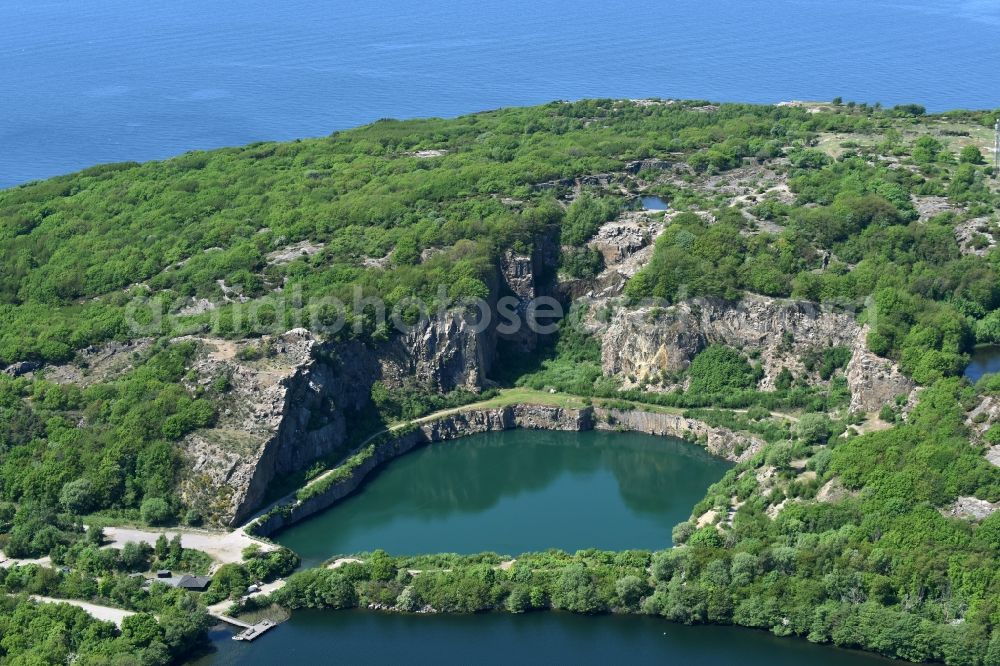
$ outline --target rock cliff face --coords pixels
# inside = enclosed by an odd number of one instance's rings
[[[199,358],[194,367],[200,383],[205,384],[227,376],[231,387],[225,409],[214,427],[191,433],[182,444],[182,454],[186,464],[180,490],[187,503],[197,508],[208,521],[226,524],[242,519],[262,499],[269,483],[277,476],[299,470],[344,444],[348,414],[365,406],[379,368],[373,355],[361,345],[350,345],[335,356],[324,352],[315,338],[305,329],[296,329],[280,336],[254,343],[201,339]],[[247,348],[267,349],[262,358],[248,360]]]
[[[514,297],[513,311],[521,325],[511,332],[504,330],[497,334],[500,339],[508,341],[522,351],[532,351],[537,344],[537,334],[525,325],[530,302],[538,297],[551,295],[555,274],[555,268],[558,264],[559,250],[553,239],[554,230],[538,237],[531,253],[518,253],[512,250],[507,250],[500,259],[491,304],[495,313],[498,299]],[[495,324],[503,323],[498,320]]]
[[[914,386],[890,361],[875,356],[865,348],[866,331],[859,327],[850,314],[825,311],[810,302],[773,299],[749,294],[742,301],[732,302],[709,298],[697,298],[666,308],[643,307],[618,311],[602,336],[602,365],[605,375],[623,375],[636,381],[656,375],[661,371],[674,372],[686,369],[695,355],[710,344],[724,344],[744,350],[758,352],[764,375],[759,388],[771,390],[782,368],[787,367],[796,377],[807,372],[800,359],[805,352],[830,346],[850,347],[854,353],[847,373],[853,396],[852,409],[871,411],[900,394],[908,394]]]
[[[487,376],[496,353],[497,319],[481,327],[468,312],[458,309],[423,320],[376,346],[355,342],[335,345],[323,343],[301,328],[276,337],[237,342],[201,338],[201,353],[194,369],[202,385],[227,376],[231,387],[227,407],[215,426],[189,435],[181,445],[185,466],[180,487],[183,498],[210,522],[231,525],[245,520],[259,505],[273,479],[304,469],[319,459],[346,453],[348,421],[369,404],[372,384],[380,380],[391,390],[412,384],[442,393],[458,389],[478,391],[488,384]],[[546,293],[556,250],[548,236],[542,235],[529,255],[509,252],[502,257],[491,285],[490,306],[506,295],[515,297],[517,314],[523,317],[529,300]],[[509,338],[525,351],[535,348],[535,334],[523,327]],[[250,349],[265,349],[266,353],[245,353]]]
[[[215,426],[190,434],[181,445],[185,467],[180,486],[182,497],[212,523],[231,524],[244,520],[259,505],[273,479],[304,469],[320,458],[346,453],[348,421],[369,404],[372,384],[381,379],[391,388],[410,382],[447,392],[456,388],[481,389],[494,351],[490,335],[478,332],[456,314],[429,321],[376,348],[358,342],[336,345],[323,344],[302,328],[255,342],[200,339],[201,350],[194,368],[200,383],[206,384],[226,376],[231,386],[225,409]],[[247,355],[248,348],[267,350]]]
[[[703,422],[676,414],[646,412],[634,410],[614,410],[594,409],[597,430],[625,430],[655,435],[664,435],[700,441],[710,453],[734,462],[744,462],[764,448],[766,442],[758,437],[745,433],[738,433],[724,428],[710,426]]]
[[[883,404],[892,404],[898,395],[909,395],[915,390],[915,383],[903,375],[892,361],[879,356],[867,349],[866,342],[869,328],[865,326],[858,331],[852,347],[852,356],[846,369],[847,380],[852,394],[850,407],[853,411],[872,412],[879,410]]]
[[[382,381],[391,388],[399,388],[410,378],[415,378],[421,384],[445,393],[460,388],[476,391],[483,387],[495,352],[495,341],[492,329],[482,330],[461,311],[450,311],[443,316],[426,320],[397,336],[377,350]]]

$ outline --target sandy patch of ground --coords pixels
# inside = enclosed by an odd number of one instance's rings
[[[103,606],[83,601],[71,599],[60,599],[35,595],[28,597],[33,601],[40,603],[46,603],[57,604],[61,603],[76,606],[82,609],[95,618],[100,620],[112,622],[120,628],[124,619],[129,616],[135,614],[133,611]]]
[[[47,556],[40,558],[10,558],[0,552],[0,567],[7,568],[14,566],[24,566],[34,564],[44,567],[51,567],[52,565],[51,559]]]
[[[713,509],[706,512],[699,517],[696,523],[697,528],[701,528],[713,524],[716,519],[719,513]]]
[[[262,550],[275,550],[278,546],[254,539],[241,530],[235,530],[231,532],[215,532],[196,530],[171,528],[158,531],[121,527],[105,527],[104,532],[108,547],[122,549],[127,541],[137,542],[144,541],[153,545],[161,533],[165,534],[169,540],[176,534],[181,534],[181,543],[184,548],[195,549],[205,552],[215,560],[217,564],[237,563],[242,561],[242,550],[254,544]]]

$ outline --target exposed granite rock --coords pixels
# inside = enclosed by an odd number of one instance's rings
[[[859,330],[852,347],[852,356],[846,369],[847,380],[851,391],[851,400],[850,407],[852,411],[867,412],[877,412],[884,404],[893,404],[897,396],[910,394],[915,389],[915,383],[903,375],[896,364],[887,359],[880,357],[867,349],[866,342],[869,330],[867,325]]]
[[[389,388],[399,388],[411,377],[420,385],[433,387],[436,391],[447,392],[460,388],[477,391],[484,387],[495,349],[492,329],[482,330],[464,311],[455,310],[419,322],[405,332],[394,337],[378,349],[381,379]]]
[[[734,462],[743,462],[759,452],[766,445],[763,440],[747,433],[735,432],[724,428],[710,426],[701,421],[687,418],[679,414],[657,413],[634,410],[625,411],[594,408],[595,429],[604,430],[626,430],[661,436],[665,435],[697,441],[703,444],[710,453]]]
[[[503,254],[499,263],[491,304],[495,306],[498,298],[513,297],[517,300],[513,311],[521,324],[515,331],[498,333],[498,338],[511,342],[522,351],[529,352],[535,349],[537,342],[537,333],[525,324],[530,304],[537,297],[550,295],[554,281],[559,255],[559,247],[554,241],[555,228],[538,236],[530,253],[517,253],[509,249]]]
[[[209,521],[228,525],[244,520],[259,505],[273,479],[304,469],[318,459],[346,453],[347,425],[350,419],[369,404],[373,382],[381,380],[391,389],[411,383],[444,392],[459,388],[481,390],[494,350],[489,332],[479,332],[459,313],[447,313],[444,317],[430,319],[376,348],[357,342],[335,345],[321,343],[306,329],[296,329],[282,335],[251,342],[200,338],[201,350],[194,367],[199,383],[207,384],[223,376],[228,377],[231,389],[217,424],[189,435],[181,445],[185,468],[179,490],[187,503],[198,508]],[[267,350],[262,359],[248,360],[239,352],[249,346]]]
[[[514,311],[521,322],[525,322],[529,303],[536,297],[535,264],[531,255],[518,254],[508,249],[501,258],[500,267],[500,276],[507,292],[504,296],[512,295],[518,300]],[[503,338],[512,341],[523,351],[532,351],[537,343],[537,335],[526,326],[521,325],[516,332],[505,334]]]
[[[988,218],[974,218],[956,225],[954,230],[956,239],[963,254],[981,256],[985,256],[997,245],[997,238],[992,232]]]
[[[645,171],[667,171],[673,168],[673,163],[661,159],[653,158],[641,160],[631,162],[626,165],[626,172],[635,175]]]
[[[539,429],[563,431],[585,431],[595,429],[594,410],[589,408],[579,409],[571,409],[552,406],[526,405],[517,405],[511,408],[516,426],[529,429]]]
[[[368,404],[373,383],[381,380],[390,390],[419,385],[441,393],[459,389],[477,391],[483,388],[496,351],[496,321],[480,327],[471,312],[457,309],[421,320],[378,345],[360,343],[324,344],[302,328],[274,338],[237,342],[201,338],[202,350],[194,369],[203,385],[225,375],[230,378],[231,391],[226,410],[215,426],[190,434],[182,444],[185,469],[180,487],[183,498],[212,522],[230,524],[242,521],[256,509],[273,478],[304,469],[318,459],[345,453],[348,419]],[[492,306],[503,295],[514,295],[523,314],[529,300],[544,293],[551,275],[546,266],[555,264],[553,244],[547,234],[541,235],[530,255],[507,254],[499,263],[489,299]],[[266,357],[251,361],[239,351],[255,345],[270,349]],[[534,334],[526,330],[513,338],[527,351],[535,347]]]
[[[266,258],[269,265],[276,265],[289,263],[303,256],[310,256],[319,252],[323,249],[325,243],[313,243],[308,240],[304,240],[269,253]]]
[[[662,223],[655,222],[642,212],[631,210],[618,219],[603,224],[588,244],[600,252],[607,266],[611,266],[619,263],[632,255],[639,250],[649,245],[662,229]]]
[[[692,299],[668,308],[646,306],[618,311],[602,335],[602,365],[605,375],[623,375],[637,382],[664,372],[684,371],[698,353],[711,344],[724,344],[744,350],[758,352],[764,375],[759,388],[771,390],[782,368],[786,367],[797,376],[807,373],[800,359],[807,351],[833,346],[850,347],[854,352],[847,376],[853,392],[852,409],[872,411],[901,394],[908,394],[914,386],[892,363],[867,351],[865,344],[866,331],[859,327],[850,314],[824,310],[814,303],[749,295],[736,303],[712,298]]]
[[[653,217],[646,211],[627,211],[616,219],[603,224],[587,245],[601,253],[605,267],[595,278],[566,280],[560,284],[560,290],[571,299],[584,298],[607,298],[621,294],[627,281],[647,264],[653,253],[653,242],[663,229],[667,218]]]
[[[798,375],[805,371],[798,358],[806,351],[818,347],[852,345],[858,329],[850,315],[824,312],[816,304],[800,301],[784,301],[748,294],[742,301],[732,302],[711,298],[696,298],[669,308],[644,307],[619,311],[603,337],[602,363],[605,374],[629,374],[640,377],[663,370],[677,371],[686,369],[695,355],[710,344],[726,344],[740,349],[760,351],[765,373],[761,388],[771,388],[780,368],[786,366]],[[787,341],[787,349],[781,348]]]
[[[986,395],[969,413],[966,423],[976,435],[981,435],[992,425],[1000,422],[1000,395]]]
[[[135,367],[136,356],[145,353],[154,342],[153,338],[140,338],[124,342],[114,341],[101,345],[93,345],[78,351],[73,361],[66,364],[45,367],[45,378],[56,383],[71,383],[83,387],[99,382],[114,380]],[[39,369],[42,364],[38,364],[35,369]]]
[[[947,197],[943,196],[921,196],[913,195],[912,200],[921,222],[923,222],[943,213],[954,211],[955,209]]]
[[[941,509],[942,515],[955,518],[962,518],[974,520],[982,520],[990,516],[1000,507],[1000,503],[993,503],[970,496],[958,497],[955,502]]]
[[[179,490],[187,503],[199,508],[208,520],[229,525],[242,519],[261,501],[269,483],[278,475],[291,473],[336,450],[345,442],[347,414],[366,405],[379,368],[373,355],[359,344],[344,348],[339,355],[317,354],[319,343],[306,329],[295,329],[278,337],[262,339],[258,344],[271,350],[260,360],[241,360],[238,353],[252,343],[198,338],[202,348],[194,367],[199,383],[206,384],[224,375],[231,385],[226,407],[215,426],[192,433],[182,443],[185,470]]]
[[[4,368],[3,372],[12,377],[18,377],[36,370],[43,366],[42,364],[34,361],[20,361],[12,364]]]

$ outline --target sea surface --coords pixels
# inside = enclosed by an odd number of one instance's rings
[[[661,549],[671,545],[671,527],[689,518],[692,507],[703,498],[709,485],[721,479],[731,464],[708,454],[702,447],[679,439],[634,433],[596,432],[561,432],[521,429],[470,436],[426,446],[395,459],[370,476],[359,491],[333,507],[272,537],[301,555],[304,566],[317,566],[330,557],[380,549],[395,555],[447,552],[468,554],[489,551],[509,555],[558,548],[571,552],[592,547],[610,550]]]
[[[989,0],[652,0],[623,3],[592,0],[449,2],[442,0],[325,1],[115,0],[2,0],[0,8],[0,188],[105,162],[158,159],[195,149],[320,135],[387,117],[452,116],[491,108],[591,97],[660,97],[772,103],[784,100],[843,98],[888,104],[920,102],[932,110],[1000,107],[1000,39],[1000,2]]]

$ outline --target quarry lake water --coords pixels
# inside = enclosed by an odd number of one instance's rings
[[[613,550],[634,548],[655,549],[670,546],[672,526],[688,518],[692,508],[731,465],[695,445],[678,439],[630,433],[513,430],[472,436],[426,446],[392,461],[367,480],[360,490],[330,509],[277,534],[275,540],[301,554],[305,566],[314,566],[331,557],[381,548],[395,555],[441,552],[472,553],[491,551],[508,555],[555,548],[572,551],[590,547]]]
[[[274,537],[302,554],[308,566],[333,556],[380,547],[397,554],[446,551],[468,553],[490,550],[508,554],[554,547],[570,550],[591,546],[610,549],[668,547],[671,526],[685,519],[709,486],[732,465],[683,440],[628,433],[515,430],[474,436],[425,446],[387,464],[354,495],[321,514]],[[888,664],[878,657],[735,627],[679,625],[644,616],[580,616],[561,612],[461,615],[405,615],[363,611],[299,611],[284,623],[252,644],[231,641],[232,630],[221,625],[212,630],[213,651],[194,662],[200,665],[225,666],[283,663],[326,663],[332,658],[348,664],[434,663],[440,665],[535,663],[668,663],[702,665],[790,666],[805,663],[817,666]]]
[[[582,616],[559,612],[542,612],[517,615],[498,613],[460,616],[450,615],[398,615],[361,611],[295,611],[291,619],[251,644],[228,640],[232,633],[222,627],[213,632],[216,651],[195,662],[201,666],[242,666],[282,664],[433,664],[449,666],[508,664],[667,664],[681,666],[800,666],[884,666],[895,663],[872,655],[812,644],[800,639],[779,638],[762,631],[720,626],[685,626],[643,616]]]

